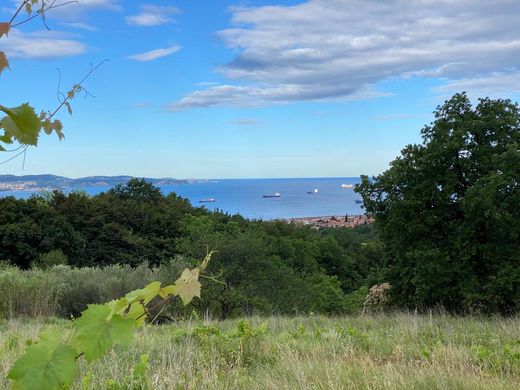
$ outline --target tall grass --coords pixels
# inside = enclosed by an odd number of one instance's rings
[[[150,367],[147,376],[150,388],[155,389],[517,389],[520,385],[520,318],[496,318],[454,317],[440,314],[421,316],[403,313],[370,316],[329,318],[320,316],[294,317],[251,317],[245,320],[207,321],[191,320],[163,326],[149,326],[138,331],[130,349],[116,349],[103,359],[88,366],[82,363],[79,378],[73,388],[100,389],[111,383],[125,383],[143,353],[150,356]],[[8,384],[4,377],[10,365],[22,352],[27,339],[34,339],[40,330],[55,327],[66,329],[71,326],[69,321],[44,320],[30,321],[11,320],[0,323],[0,388],[5,388]]]
[[[132,269],[130,266],[116,265],[101,267],[72,268],[68,266],[60,265],[45,269],[39,269],[21,270],[15,267],[7,266],[0,266],[0,318],[9,319],[20,317],[67,317],[76,316],[91,303],[103,303],[124,296],[127,292],[142,287],[151,281],[158,280],[167,283],[173,282],[179,275],[185,263],[181,258],[156,268],[149,268],[146,263]]]

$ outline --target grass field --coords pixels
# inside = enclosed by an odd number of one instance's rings
[[[411,314],[395,314],[367,317],[330,318],[315,316],[288,318],[276,317],[221,321],[184,321],[172,325],[148,326],[138,331],[130,349],[115,348],[107,357],[88,366],[82,361],[81,374],[73,388],[83,389],[350,389],[520,389],[520,318],[507,319],[499,318],[456,317],[442,315],[418,316]],[[47,328],[60,327],[66,332],[71,322],[49,319],[45,320],[13,320],[0,322],[0,388],[8,388],[6,374],[13,361],[21,354],[28,339],[36,339],[39,332]],[[149,365],[143,357],[143,353],[149,355]]]

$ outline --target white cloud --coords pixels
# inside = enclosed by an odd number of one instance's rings
[[[86,49],[85,45],[78,41],[67,38],[68,36],[62,33],[54,31],[44,31],[28,33],[23,33],[16,29],[11,31],[7,37],[3,37],[0,43],[0,50],[5,51],[8,57],[17,58],[45,58],[62,57],[78,55],[84,53]]]
[[[255,126],[261,124],[261,123],[262,122],[257,119],[249,119],[246,118],[242,119],[238,119],[230,121],[231,124],[238,126],[247,126],[247,127],[251,126]]]
[[[45,14],[48,18],[74,21],[83,19],[87,13],[98,10],[115,11],[121,11],[122,9],[120,0],[77,0],[70,2],[67,0],[57,0],[54,5],[59,7],[50,10]],[[16,6],[21,3],[22,0],[13,0],[12,2],[14,5],[13,10],[17,8]],[[34,4],[33,9],[34,10],[38,7]],[[51,3],[46,1],[48,7]],[[59,5],[63,3],[63,6]]]
[[[87,23],[81,22],[61,22],[60,25],[67,27],[73,28],[90,31],[97,31],[97,28]]]
[[[376,120],[381,121],[394,121],[399,120],[410,119],[414,118],[414,115],[410,114],[391,114],[389,115],[379,115],[375,117]]]
[[[172,111],[180,111],[193,108],[201,108],[214,106],[219,107],[260,107],[272,104],[288,103],[292,102],[310,100],[335,100],[339,98],[351,100],[367,99],[378,97],[388,96],[388,93],[379,92],[367,87],[360,88],[355,91],[345,91],[342,86],[331,85],[323,86],[318,92],[314,86],[309,86],[294,84],[281,84],[269,87],[221,85],[202,90],[195,91],[184,97],[179,101],[171,104],[167,107]]]
[[[467,91],[470,96],[474,97],[478,97],[483,95],[491,97],[502,97],[510,95],[520,95],[520,71],[515,71],[511,73],[492,73],[488,75],[479,76],[450,81],[446,84],[435,89],[436,92],[445,95],[450,95],[458,91]]]
[[[170,47],[157,49],[138,54],[129,56],[127,58],[132,60],[141,61],[141,62],[154,60],[163,57],[170,55],[181,50],[181,46],[175,45]]]
[[[231,27],[217,33],[223,42],[237,54],[233,60],[217,69],[226,78],[239,81],[238,86],[230,83],[192,92],[171,105],[171,109],[218,106],[253,106],[284,102],[364,97],[377,95],[375,84],[385,80],[410,76],[443,78],[453,85],[458,80],[482,78],[495,74],[508,74],[520,68],[520,30],[518,24],[520,0],[385,0],[310,0],[297,5],[287,6],[232,7]]]
[[[125,18],[127,24],[139,26],[156,26],[175,22],[175,20],[170,16],[179,13],[179,9],[175,7],[171,6],[161,6],[151,5],[141,5],[141,12],[135,15],[132,15]]]

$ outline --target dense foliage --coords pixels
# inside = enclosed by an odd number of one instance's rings
[[[208,279],[204,289],[204,300],[195,303],[196,308],[223,317],[252,313],[342,312],[354,310],[352,301],[345,297],[361,288],[363,292],[378,280],[380,253],[377,237],[370,225],[355,229],[320,231],[279,221],[268,222],[247,220],[238,215],[230,215],[192,207],[188,201],[173,194],[163,195],[159,189],[141,180],[133,179],[126,185],[117,186],[105,193],[90,197],[83,193],[66,194],[59,192],[34,196],[26,200],[10,197],[0,198],[0,259],[23,269],[52,267],[59,264],[71,267],[105,267],[116,264],[137,267],[145,261],[160,274],[165,270],[192,265],[205,256],[208,249],[217,251],[210,266],[209,273],[216,276],[216,281]],[[55,274],[61,272],[79,283],[82,278],[89,279],[81,283],[111,286],[112,282],[101,277],[102,271],[93,276],[94,271],[85,272],[85,277],[56,266],[56,271],[42,272],[40,280],[54,280]],[[105,294],[92,293],[92,304]],[[77,314],[77,309],[70,313],[66,308],[64,315]],[[173,281],[159,277],[165,284]]]
[[[387,171],[372,179],[364,177],[356,190],[362,195],[367,212],[375,217],[384,247],[384,256],[387,270],[385,278],[390,284],[394,303],[413,308],[440,305],[452,311],[477,311],[510,313],[520,309],[520,119],[519,106],[507,100],[480,99],[478,105],[473,108],[466,94],[457,94],[435,111],[435,121],[422,130],[423,144],[406,146]]]

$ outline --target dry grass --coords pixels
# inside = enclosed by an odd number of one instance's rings
[[[250,318],[237,329],[238,321],[205,322],[187,321],[171,325],[147,327],[138,331],[132,347],[125,350],[117,348],[104,359],[89,366],[81,362],[81,376],[74,387],[93,389],[114,388],[132,375],[132,371],[142,354],[150,355],[149,387],[155,389],[435,389],[520,389],[520,319],[457,317],[443,315],[421,316],[410,314],[393,314],[356,318],[352,317],[332,318],[317,316],[286,318],[282,317]],[[8,382],[4,378],[9,366],[22,352],[27,339],[35,339],[41,330],[50,327],[71,327],[69,322],[58,320],[13,320],[0,323],[0,388],[8,387]],[[267,330],[261,327],[267,322]]]

